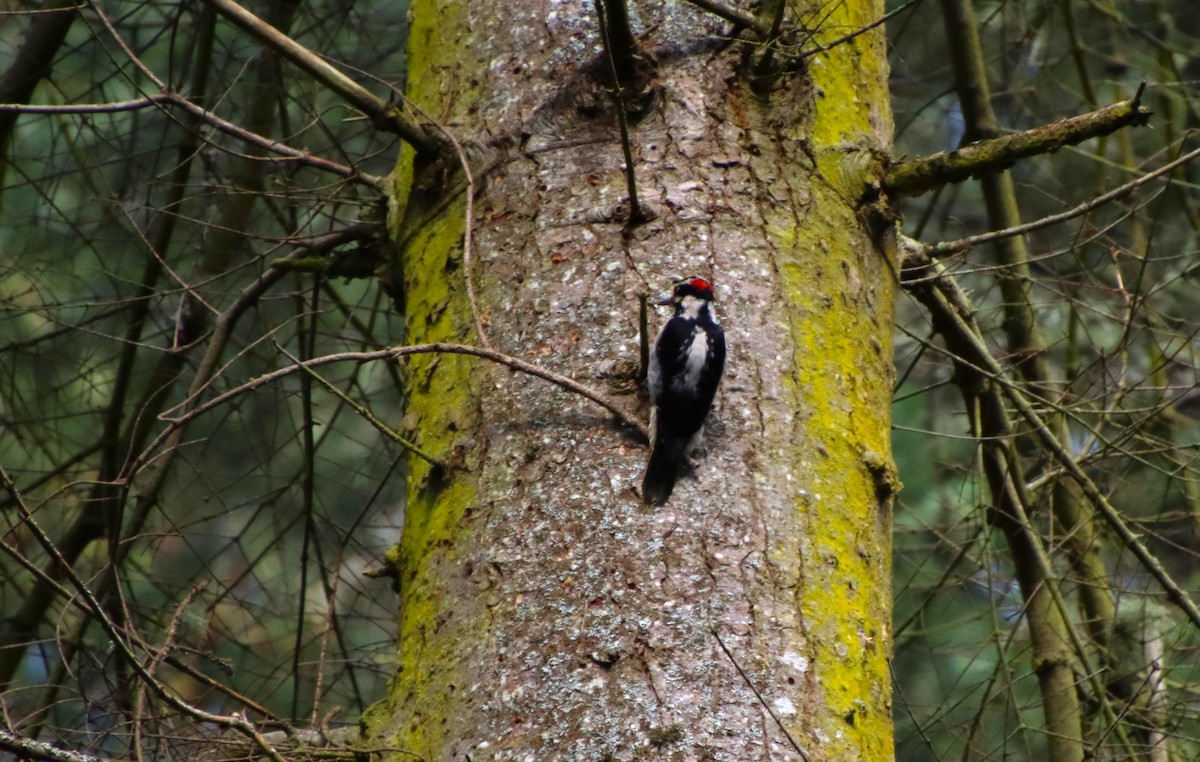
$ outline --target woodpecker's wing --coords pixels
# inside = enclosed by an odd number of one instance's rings
[[[658,370],[658,385],[661,392],[677,392],[686,372],[692,344],[697,326],[695,321],[676,316],[670,319],[663,327],[656,341],[650,371]]]
[[[697,321],[676,316],[665,325],[656,343],[650,372],[658,371],[652,382],[652,389],[658,388],[654,403],[659,407],[659,425],[682,436],[689,436],[699,429],[711,405],[724,368],[725,358],[724,333],[714,321]]]
[[[703,327],[707,338],[705,358],[702,370],[698,374],[699,397],[707,402],[707,407],[711,406],[722,377],[726,360],[726,353],[725,340],[723,329],[714,321],[710,321]]]
[[[663,376],[660,355],[662,344],[661,340],[662,334],[665,330],[665,325],[655,341],[650,357],[646,381],[650,399],[651,405],[656,405],[662,393],[663,385]]]

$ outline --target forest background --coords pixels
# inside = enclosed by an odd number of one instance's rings
[[[392,173],[401,141],[314,74],[292,68],[206,3],[113,3],[91,6],[56,3],[41,11],[10,3],[0,21],[0,61],[16,61],[37,27],[53,57],[31,94],[13,85],[31,75],[6,64],[2,101],[46,106],[0,109],[6,149],[0,165],[0,459],[6,491],[0,498],[0,629],[1,748],[31,754],[33,739],[99,758],[175,748],[213,727],[141,689],[109,633],[51,570],[60,552],[169,691],[219,716],[246,711],[272,725],[350,726],[385,696],[397,662],[397,599],[387,564],[404,522],[412,428],[400,365],[362,362],[262,380],[302,358],[380,350],[405,335],[396,277],[337,251],[373,252],[373,225],[387,213],[358,179]],[[1064,736],[1046,675],[1065,667],[1071,716],[1083,717],[1069,757],[1192,759],[1200,750],[1195,593],[1200,512],[1196,286],[1200,225],[1195,132],[1200,116],[1200,19],[1187,0],[1013,0],[983,3],[888,0],[886,30],[896,163],[1027,130],[1123,102],[1153,114],[1085,141],[1065,141],[1008,161],[1007,190],[985,181],[931,182],[925,195],[884,182],[901,217],[892,433],[896,477],[892,537],[891,696],[897,759],[1043,759]],[[396,2],[318,2],[253,9],[385,100],[399,103],[406,84],[407,7]],[[876,32],[831,25],[843,3],[779,6],[805,43]],[[953,334],[925,287],[937,277],[951,277],[976,333]],[[1028,590],[1039,590],[1066,655],[1042,652]],[[972,103],[963,40],[977,32],[989,95]],[[201,414],[181,413],[190,391],[224,393],[253,381],[253,393],[219,398]],[[992,241],[963,238],[1056,215],[1062,219]],[[149,86],[149,71],[176,85],[204,114]],[[618,378],[627,357],[594,358],[593,378]],[[1006,498],[1028,511],[1017,530],[1003,525]],[[260,161],[279,147],[249,134],[285,143],[290,164]],[[743,11],[708,21],[730,38]],[[115,500],[129,507],[121,517],[83,509]],[[630,348],[637,346],[637,301],[627,302]],[[577,23],[595,51],[604,47],[583,13]],[[996,441],[1010,472],[996,475]],[[133,462],[137,480],[115,480]],[[965,340],[980,335],[991,353]]]

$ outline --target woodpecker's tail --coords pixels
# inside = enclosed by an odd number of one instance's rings
[[[642,498],[649,505],[663,505],[670,496],[676,480],[679,468],[685,458],[688,443],[686,439],[664,436],[660,434],[652,450],[642,485]]]

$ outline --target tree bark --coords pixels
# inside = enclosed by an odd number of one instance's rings
[[[703,453],[665,507],[648,509],[636,493],[648,448],[587,401],[474,357],[425,355],[408,359],[406,436],[449,468],[410,460],[404,537],[391,555],[401,596],[398,669],[387,699],[369,711],[364,724],[373,743],[416,753],[427,759],[892,759],[889,660],[891,501],[895,486],[890,453],[891,338],[897,271],[890,218],[861,199],[880,180],[892,130],[883,31],[874,29],[809,61],[807,72],[782,75],[768,99],[753,93],[743,44],[728,42],[725,22],[682,3],[631,7],[641,53],[657,65],[652,109],[631,132],[639,194],[655,219],[629,230],[622,222],[625,179],[611,96],[600,88],[599,36],[591,4],[417,2],[411,6],[409,97],[467,146],[476,186],[472,260],[481,321],[493,346],[636,403],[638,294],[668,289],[674,275],[698,274],[713,279],[731,356]],[[397,250],[388,288],[404,302],[408,343],[461,340],[475,334],[462,257],[465,199],[452,166],[417,162],[408,150],[396,171],[391,227]],[[838,4],[827,21],[830,39],[879,18],[883,3]]]

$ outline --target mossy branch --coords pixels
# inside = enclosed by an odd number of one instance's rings
[[[892,196],[917,196],[947,184],[955,183],[1008,168],[1022,158],[1056,151],[1065,146],[1078,144],[1090,138],[1109,134],[1127,126],[1141,126],[1148,122],[1152,112],[1140,103],[1144,88],[1144,82],[1134,98],[1114,104],[1086,114],[1078,115],[1012,135],[983,140],[953,151],[940,153],[895,164],[890,168],[882,184],[883,189]]]
[[[57,747],[49,743],[21,736],[0,727],[0,749],[13,754],[18,758],[37,760],[44,760],[48,762],[110,762],[111,758],[93,756]]]
[[[366,115],[377,128],[397,135],[423,154],[435,154],[440,148],[440,142],[394,104],[382,100],[351,79],[319,56],[232,0],[204,0],[232,22],[336,93],[352,106]]]

